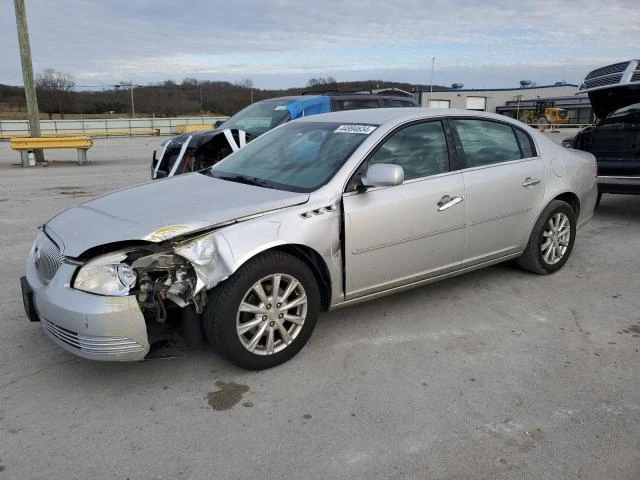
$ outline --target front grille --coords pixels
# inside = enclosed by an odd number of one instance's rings
[[[39,277],[46,285],[54,277],[63,259],[63,257],[58,246],[54,243],[42,232],[38,237],[35,244],[34,249],[35,266]]]
[[[622,73],[617,73],[610,75],[592,78],[592,79],[585,80],[580,89],[581,90],[590,89],[592,88],[618,84],[622,78]]]
[[[589,80],[593,78],[611,74],[616,73],[622,73],[626,68],[629,62],[618,63],[600,68],[589,73],[585,79],[585,80]]]
[[[84,336],[60,326],[41,316],[43,326],[49,334],[70,347],[74,350],[81,351],[91,354],[103,354],[114,355],[130,353],[144,352],[144,347],[134,341],[124,337]]]

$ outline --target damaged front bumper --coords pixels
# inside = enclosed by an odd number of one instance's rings
[[[26,279],[32,291],[33,306],[37,317],[41,322],[46,333],[57,345],[74,354],[88,359],[104,361],[132,361],[143,360],[149,351],[149,344],[144,316],[134,295],[116,297],[104,296],[78,291],[71,287],[72,279],[77,266],[61,263],[55,275],[46,285],[40,278],[36,270],[34,257],[32,253],[27,260],[26,271]]]

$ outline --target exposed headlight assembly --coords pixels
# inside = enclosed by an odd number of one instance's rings
[[[215,238],[213,234],[208,234],[174,246],[174,251],[179,255],[197,265],[205,265],[215,261],[217,254]]]
[[[90,293],[111,296],[124,296],[129,295],[130,289],[136,284],[137,276],[135,270],[125,263],[121,263],[127,258],[125,252],[116,252],[109,254],[97,257],[81,267],[77,274],[73,283],[73,288]]]

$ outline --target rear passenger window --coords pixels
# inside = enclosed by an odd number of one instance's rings
[[[453,120],[463,147],[466,163],[466,168],[493,164],[522,158],[520,148],[512,127],[501,123],[483,120],[467,119]]]
[[[415,106],[412,102],[408,101],[401,100],[395,99],[382,99],[383,105],[383,106],[388,107],[413,107]]]
[[[351,110],[358,109],[377,108],[380,106],[377,99],[335,99],[335,110]]]
[[[446,141],[442,125],[440,121],[434,121],[410,126],[398,131],[385,141],[370,159],[368,164],[385,163],[395,164],[403,167],[405,180],[424,177],[449,171],[449,162]]]
[[[536,157],[535,150],[531,138],[524,132],[518,128],[514,128],[517,137],[520,145],[524,159],[525,158]]]

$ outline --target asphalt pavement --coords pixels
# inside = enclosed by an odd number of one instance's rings
[[[593,220],[579,232],[572,256],[561,272],[541,277],[506,264],[321,316],[310,342],[294,360],[265,372],[245,372],[224,361],[213,348],[188,353],[185,357],[136,363],[99,363],[77,358],[54,345],[24,314],[19,285],[25,259],[39,225],[59,211],[99,194],[148,180],[150,155],[162,139],[150,138],[96,140],[86,166],[74,165],[75,151],[49,152],[50,166],[27,169],[12,165],[20,158],[5,142],[0,143],[0,336],[0,479],[235,479],[258,478],[327,479],[470,479],[639,480],[640,470],[640,196],[605,196]],[[549,134],[559,142],[564,134]]]

